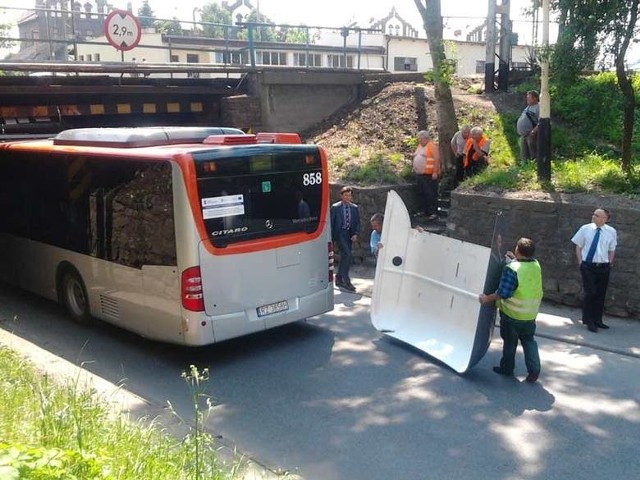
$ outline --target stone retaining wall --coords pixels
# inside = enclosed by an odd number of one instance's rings
[[[522,195],[453,191],[444,234],[453,238],[490,247],[496,215],[501,211],[510,227],[505,239],[508,251],[514,249],[518,237],[525,236],[533,238],[537,245],[537,257],[542,265],[545,299],[565,305],[580,306],[582,301],[582,284],[579,269],[575,257],[575,248],[570,239],[581,225],[590,222],[591,214],[596,207],[604,207],[611,211],[610,224],[618,230],[618,244],[615,263],[612,270],[605,308],[607,314],[623,317],[640,318],[640,289],[634,288],[640,285],[640,256],[637,252],[640,241],[640,202],[624,199],[600,196],[559,194],[551,195],[542,193]],[[369,245],[370,232],[369,219],[373,213],[385,211],[387,192],[391,189],[396,190],[403,199],[410,213],[418,212],[419,199],[414,185],[368,188],[354,187],[354,202],[359,205],[362,219],[362,230],[358,244],[354,248],[354,263],[370,262]],[[331,185],[331,203],[338,201],[341,185]]]
[[[418,210],[419,199],[415,185],[405,185],[397,186],[371,187],[353,187],[353,202],[358,204],[361,218],[361,232],[359,240],[353,249],[354,263],[365,263],[372,260],[369,248],[371,229],[369,220],[373,214],[377,212],[384,213],[386,204],[387,192],[392,189],[396,191],[402,198],[410,213]],[[340,190],[345,185],[339,184],[330,184],[330,196],[332,204],[340,200]]]
[[[640,318],[640,289],[634,288],[640,285],[640,257],[637,252],[640,236],[640,203],[627,200],[602,196],[533,194],[525,198],[518,198],[514,195],[484,194],[453,191],[451,198],[451,207],[447,223],[447,236],[490,247],[495,216],[499,212],[506,216],[510,233],[505,240],[509,250],[513,250],[518,237],[524,236],[532,238],[538,247],[536,255],[542,266],[545,299],[571,306],[580,306],[582,301],[582,282],[575,254],[575,246],[570,240],[580,226],[590,222],[593,210],[598,207],[607,208],[611,213],[610,224],[618,231],[618,246],[610,280],[605,307],[606,313],[617,316]]]

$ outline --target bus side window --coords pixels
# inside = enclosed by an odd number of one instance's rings
[[[139,268],[143,265],[177,265],[171,174],[171,166],[167,163],[157,164],[137,162],[125,162],[120,171],[128,173],[109,187],[115,192],[105,198],[105,218],[109,227],[106,231],[105,245],[107,245],[108,259],[126,265]]]

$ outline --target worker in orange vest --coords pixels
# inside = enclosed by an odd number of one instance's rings
[[[482,171],[488,166],[489,158],[490,140],[485,136],[481,127],[473,127],[470,132],[469,137],[465,146],[463,167],[465,179]]]
[[[438,147],[431,139],[429,132],[422,130],[417,133],[418,146],[415,151],[413,161],[413,171],[416,176],[416,181],[419,191],[425,198],[425,214],[428,220],[436,220],[438,217],[437,212],[438,190],[438,181],[441,171],[441,165]]]

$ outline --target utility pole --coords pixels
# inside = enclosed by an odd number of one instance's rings
[[[537,167],[538,181],[551,181],[551,162],[550,158],[551,152],[550,106],[549,85],[549,0],[543,0],[543,25],[541,66],[540,116],[539,118],[537,142],[538,142]]]
[[[496,35],[496,0],[488,0],[488,8],[486,24],[486,47],[485,70],[485,93],[490,93],[494,91],[495,57]]]
[[[498,13],[500,13],[500,29],[499,52],[498,85],[498,90],[505,92],[508,90],[509,72],[509,67],[511,59],[511,49],[512,23],[510,19],[510,0],[502,0],[501,4],[498,9]]]

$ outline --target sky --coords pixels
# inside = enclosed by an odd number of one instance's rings
[[[314,26],[340,27],[355,21],[362,27],[367,27],[372,19],[379,19],[388,15],[394,6],[402,19],[412,24],[418,31],[421,37],[425,37],[421,19],[414,0],[250,0],[252,4],[273,21],[280,24],[302,24]],[[442,13],[445,18],[445,28],[450,32],[461,29],[463,39],[468,30],[482,23],[486,16],[488,0],[441,0]],[[221,0],[181,0],[177,1],[159,0],[148,0],[156,18],[176,18],[189,21],[198,16],[196,9],[210,3],[221,3]],[[519,33],[520,43],[531,43],[533,32],[531,18],[523,15],[523,8],[530,5],[531,0],[511,0],[510,14],[514,24],[514,30]],[[35,0],[0,0],[0,12],[3,22],[12,21],[20,12],[13,10],[1,10],[2,6],[29,8],[35,4]],[[135,15],[143,3],[143,0],[108,0],[115,8],[126,9],[129,3]],[[226,0],[231,4],[235,0]]]

